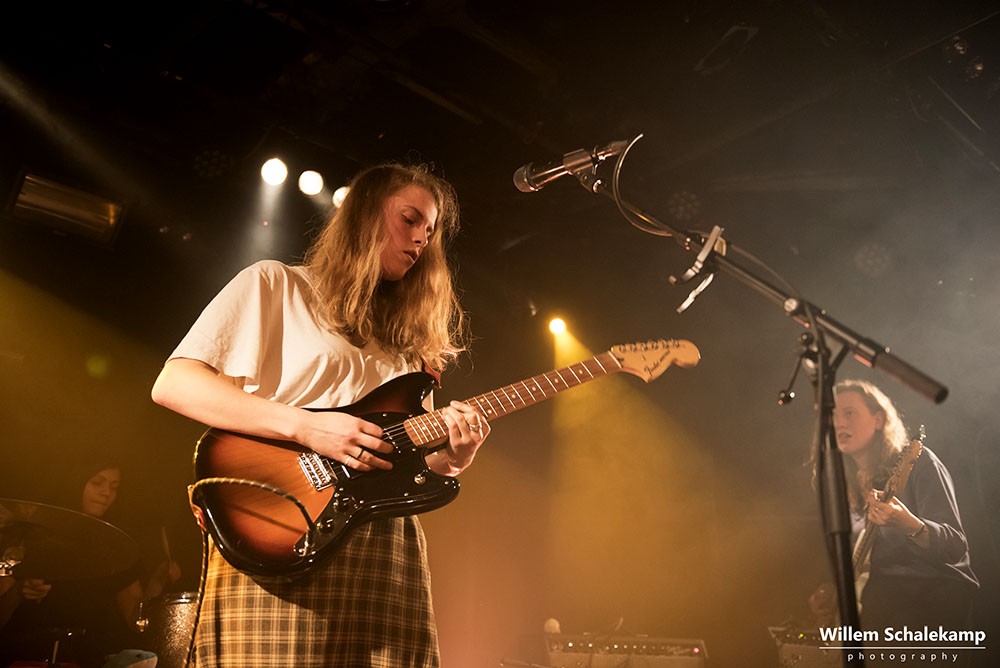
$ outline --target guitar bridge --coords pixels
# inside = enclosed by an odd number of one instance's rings
[[[302,453],[298,456],[299,465],[310,484],[315,490],[319,491],[327,488],[336,483],[337,477],[333,469],[330,465],[326,458],[314,452]]]

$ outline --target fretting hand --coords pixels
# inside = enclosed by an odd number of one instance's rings
[[[491,427],[481,411],[466,403],[454,401],[440,411],[448,428],[448,443],[445,449],[447,461],[452,468],[460,470],[466,468],[472,461],[478,449],[491,431]]]
[[[900,500],[893,496],[886,503],[880,500],[880,492],[872,490],[869,499],[867,518],[873,523],[880,526],[898,526],[907,531],[913,531],[919,529],[924,523],[912,513]]]

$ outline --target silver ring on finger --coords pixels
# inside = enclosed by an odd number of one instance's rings
[[[345,460],[344,463],[345,465],[349,465],[350,460],[352,460],[356,458],[354,456],[349,454]]]
[[[468,426],[469,430],[473,432],[479,432],[481,429],[481,424],[477,422],[478,423],[470,423]]]

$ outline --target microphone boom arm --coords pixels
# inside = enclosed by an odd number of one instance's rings
[[[832,317],[823,309],[812,303],[795,297],[732,261],[727,255],[715,251],[726,246],[722,236],[714,236],[711,244],[698,232],[682,232],[619,197],[618,203],[630,213],[646,222],[651,227],[645,231],[673,237],[685,251],[696,251],[702,267],[691,267],[695,272],[687,280],[694,277],[705,265],[733,277],[782,307],[785,313],[804,327],[811,328],[807,310],[811,313],[817,329],[835,339],[850,350],[858,361],[867,366],[881,371],[935,403],[942,403],[950,393],[946,386],[892,353],[888,347],[858,333]],[[592,192],[616,199],[602,180],[597,179]]]

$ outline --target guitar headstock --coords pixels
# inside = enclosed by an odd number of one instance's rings
[[[691,367],[697,365],[700,360],[700,351],[691,341],[674,339],[662,340],[612,346],[609,352],[621,365],[623,370],[639,377],[648,382],[658,377],[673,364],[683,367]]]
[[[900,460],[893,472],[890,481],[894,494],[898,494],[904,489],[915,462],[919,457],[922,451],[924,441],[926,437],[924,425],[920,425],[919,438],[912,440],[908,445],[904,447],[900,454]]]

